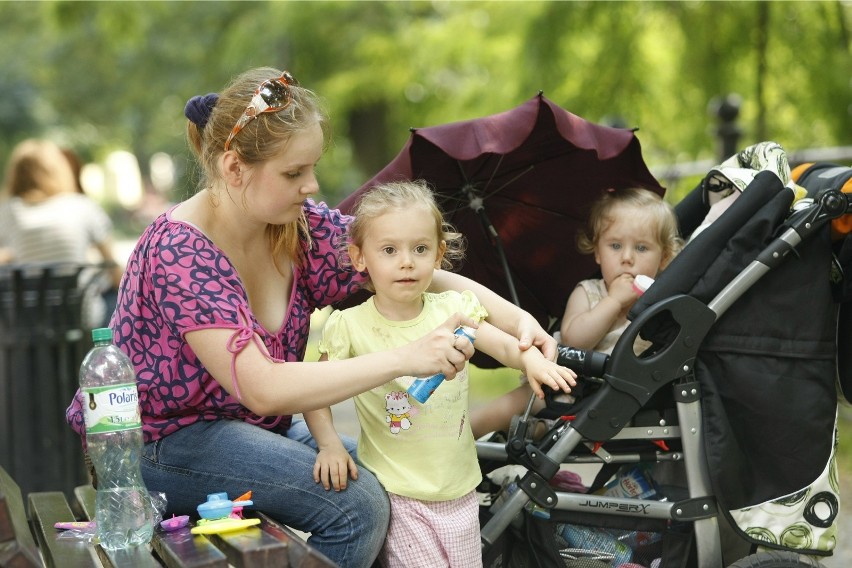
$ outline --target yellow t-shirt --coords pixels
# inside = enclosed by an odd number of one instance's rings
[[[358,445],[358,458],[362,465],[375,474],[388,492],[425,501],[445,501],[459,498],[474,489],[481,480],[474,440],[469,424],[468,365],[450,381],[444,381],[423,405],[405,392],[416,377],[403,376],[355,397],[355,406],[361,429]],[[449,291],[438,294],[424,293],[424,306],[420,315],[411,321],[389,321],[376,310],[372,297],[359,306],[332,313],[325,324],[318,350],[331,360],[345,359],[368,353],[396,348],[421,338],[436,328],[454,313],[459,312],[479,323],[488,314],[472,292]]]

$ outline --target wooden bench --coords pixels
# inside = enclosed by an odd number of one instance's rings
[[[250,513],[262,521],[258,526],[219,535],[191,535],[189,527],[168,533],[157,527],[150,545],[119,551],[108,551],[80,540],[61,538],[61,532],[53,528],[56,522],[92,519],[94,515],[95,491],[90,485],[76,487],[71,504],[62,492],[38,492],[29,494],[26,512],[20,489],[8,474],[0,467],[0,567],[28,568],[32,567],[87,568],[160,568],[164,566],[171,568],[225,568],[229,566],[253,568],[279,567],[318,568],[334,568],[335,564],[311,547],[289,528],[276,522],[263,513]]]

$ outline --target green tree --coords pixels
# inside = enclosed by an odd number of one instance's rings
[[[708,102],[729,92],[741,95],[742,146],[766,139],[777,140],[789,150],[851,143],[849,5],[833,0],[810,2],[488,2],[338,2],[76,2],[50,1],[0,3],[0,36],[4,73],[0,80],[0,124],[5,131],[0,147],[5,156],[14,142],[30,135],[50,135],[78,149],[86,158],[97,159],[116,147],[130,149],[144,166],[155,151],[171,154],[182,164],[189,164],[183,133],[182,106],[189,97],[218,89],[234,75],[250,66],[271,65],[289,68],[303,84],[325,96],[334,126],[334,144],[319,169],[325,198],[333,204],[374,174],[402,148],[410,129],[497,113],[517,106],[541,90],[556,103],[586,119],[635,127],[650,166],[718,157]],[[188,174],[180,183],[181,193],[192,186]]]

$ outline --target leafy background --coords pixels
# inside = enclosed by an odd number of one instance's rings
[[[799,2],[556,2],[534,1],[488,2],[442,1],[380,2],[372,1],[274,2],[0,2],[0,128],[0,157],[23,136],[46,135],[62,140],[89,160],[102,160],[111,150],[127,149],[138,158],[145,177],[150,156],[163,151],[177,160],[179,176],[172,198],[180,198],[193,189],[183,133],[182,105],[189,97],[220,89],[232,76],[251,66],[287,67],[305,85],[325,96],[335,128],[334,144],[319,171],[325,198],[334,204],[377,171],[401,149],[410,128],[472,118],[513,108],[540,91],[570,111],[592,121],[638,128],[646,160],[652,168],[719,156],[713,104],[729,92],[741,96],[741,146],[772,138],[790,150],[849,145],[852,132],[850,109],[850,3],[835,1]],[[677,201],[695,180],[672,180],[670,200]]]
[[[689,162],[716,163],[721,154],[715,110],[721,97],[734,93],[742,101],[738,122],[740,148],[761,140],[776,140],[791,152],[814,148],[848,148],[852,143],[850,27],[852,4],[838,1],[590,2],[503,1],[319,2],[158,2],[34,1],[0,1],[0,153],[3,163],[12,146],[25,137],[46,136],[76,150],[87,162],[102,162],[114,150],[128,150],[139,162],[143,181],[148,179],[151,156],[162,152],[173,159],[178,177],[166,198],[177,201],[195,189],[184,138],[182,108],[188,97],[214,91],[247,67],[270,65],[290,69],[304,85],[324,95],[335,128],[333,144],[319,170],[324,199],[335,204],[388,162],[402,148],[411,126],[427,126],[491,114],[517,106],[541,90],[559,105],[591,121],[636,128],[652,172]],[[107,203],[126,237],[136,237],[147,219]],[[667,199],[676,203],[698,180],[694,177],[666,177]],[[508,378],[483,380],[479,396],[491,396],[514,385],[514,372]],[[844,471],[850,471],[850,444],[841,436]],[[843,407],[843,430],[850,429],[849,408]]]

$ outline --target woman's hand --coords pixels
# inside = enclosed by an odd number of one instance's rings
[[[518,344],[521,351],[525,351],[534,346],[539,349],[546,359],[551,361],[555,361],[557,356],[557,343],[554,337],[546,332],[536,320],[529,313],[524,311],[518,323],[516,334],[519,340]]]
[[[454,378],[457,372],[463,369],[466,362],[474,353],[474,347],[466,337],[455,335],[455,331],[459,326],[477,327],[473,321],[457,312],[432,332],[420,339],[401,348],[405,351],[406,360],[411,362],[410,375],[417,377],[424,377],[439,373],[443,373],[448,381]]]
[[[313,473],[315,482],[322,483],[323,487],[328,491],[332,486],[336,492],[346,489],[349,476],[354,480],[358,478],[357,466],[352,457],[338,440],[338,444],[331,444],[327,447],[320,447],[315,464]]]

